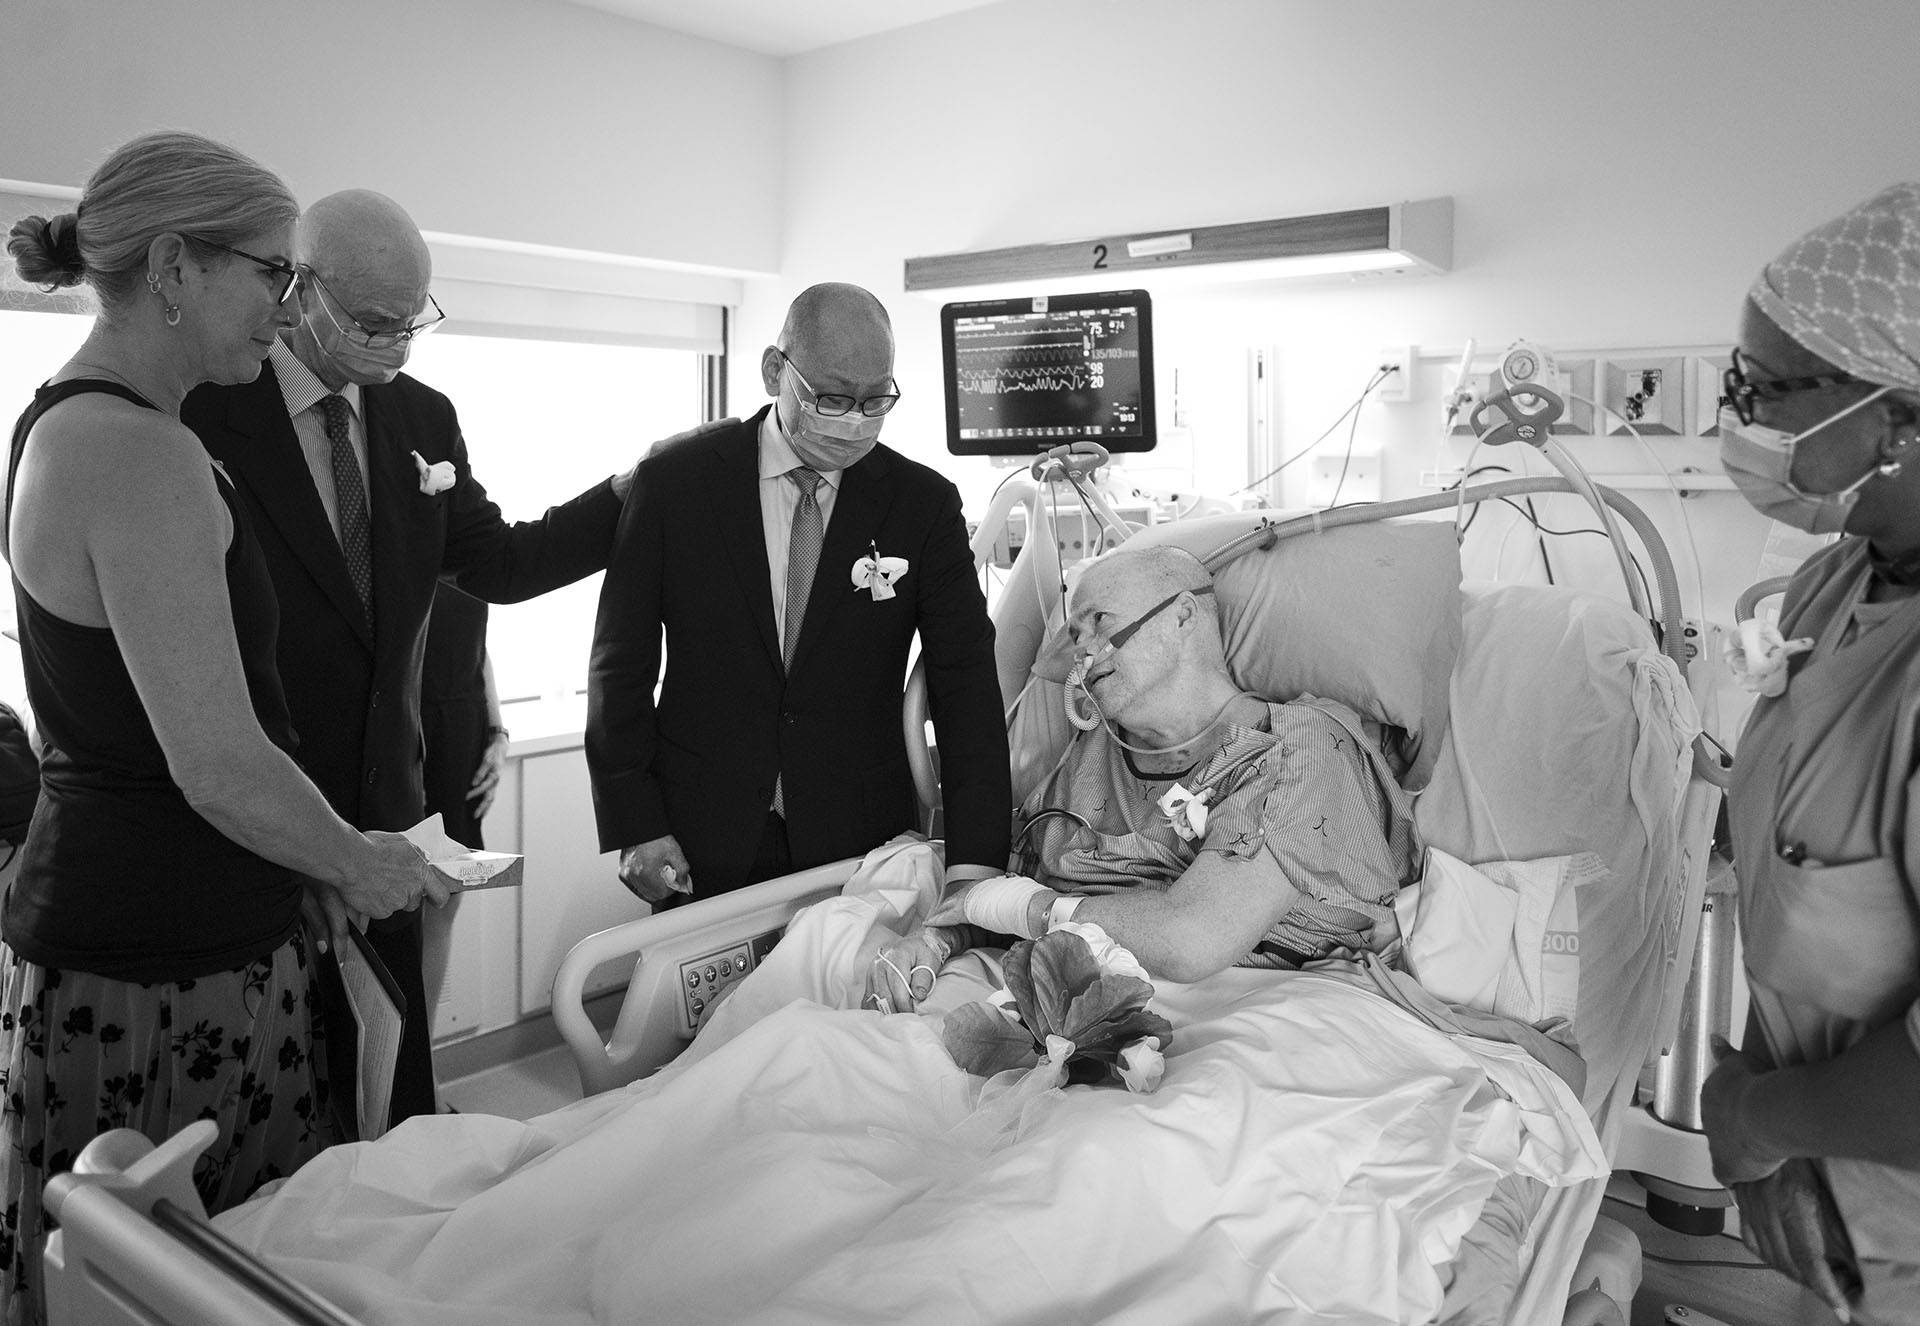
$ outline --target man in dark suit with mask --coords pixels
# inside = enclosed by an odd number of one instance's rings
[[[446,397],[401,372],[413,340],[442,316],[429,292],[431,257],[418,229],[397,203],[359,189],[320,199],[300,219],[303,320],[276,342],[257,381],[238,387],[202,387],[187,397],[182,417],[229,472],[247,506],[281,601],[278,663],[300,744],[296,757],[343,818],[361,829],[402,830],[425,818],[420,701],[424,636],[438,580],[449,575],[468,593],[491,602],[519,602],[604,568],[630,473],[602,482],[533,521],[509,525],[471,472],[454,407]],[[422,987],[420,916],[416,910],[370,924],[368,934],[410,1004],[392,1100],[391,1121],[436,1109],[428,1010]],[[323,968],[330,1069],[336,1081],[351,1084],[356,1027],[330,963]],[[354,1096],[348,1084],[333,1095],[350,1128]]]
[[[915,803],[901,726],[901,699],[911,642],[919,633],[941,761],[949,879],[1001,874],[1009,854],[1010,776],[992,628],[971,558],[958,492],[948,479],[877,442],[887,412],[898,398],[890,323],[880,302],[860,287],[826,283],[805,290],[790,306],[778,343],[763,350],[759,368],[773,406],[734,428],[656,452],[638,466],[602,591],[589,678],[587,751],[602,850],[619,850],[621,881],[655,906],[709,895],[865,851],[913,825]]]

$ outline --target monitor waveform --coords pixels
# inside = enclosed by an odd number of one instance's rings
[[[1098,384],[1104,375],[1095,367],[1082,364],[1016,366],[977,370],[959,369],[959,385],[962,391],[984,395],[1052,391],[1079,391]]]

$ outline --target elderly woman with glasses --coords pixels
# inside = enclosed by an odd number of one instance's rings
[[[1920,182],[1896,186],[1797,241],[1761,273],[1745,306],[1721,419],[1723,463],[1749,502],[1762,513],[1809,532],[1844,535],[1809,559],[1788,585],[1778,628],[1785,639],[1805,642],[1789,663],[1784,691],[1758,701],[1740,742],[1729,803],[1752,1012],[1741,1050],[1718,1047],[1722,1058],[1702,1097],[1717,1176],[1733,1188],[1754,1251],[1817,1292],[1844,1320],[1920,1321],[1920,836],[1920,406]]]
[[[300,1164],[330,1141],[303,914],[322,946],[347,939],[350,921],[446,898],[446,886],[403,836],[355,832],[302,773],[273,654],[278,608],[241,503],[178,413],[192,386],[253,380],[278,333],[295,319],[294,200],[280,179],[235,150],[189,133],[160,133],[126,143],[94,172],[74,213],[16,223],[7,246],[24,281],[48,287],[91,285],[101,310],[83,346],[37,393],[12,433],[4,527],[28,694],[46,740],[42,792],[0,920],[0,1074],[0,1307],[9,1321],[35,1320],[43,1186],[100,1130],[132,1126],[158,1142],[201,1117],[220,1128],[194,1175],[201,1198],[217,1211]]]

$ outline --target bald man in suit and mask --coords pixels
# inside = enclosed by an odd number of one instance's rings
[[[866,851],[915,824],[915,801],[901,724],[901,700],[912,639],[919,634],[941,762],[949,879],[1001,874],[1009,852],[1010,776],[992,627],[975,573],[957,489],[943,476],[877,441],[897,394],[890,322],[880,301],[859,286],[823,283],[800,293],[759,366],[771,405],[738,426],[658,451],[638,466],[602,591],[590,674],[587,748],[602,850],[619,850],[622,882],[655,906],[713,894]],[[860,570],[876,561],[898,571],[890,585]]]

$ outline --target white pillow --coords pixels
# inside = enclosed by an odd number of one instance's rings
[[[1604,861],[1592,852],[1525,862],[1488,862],[1474,867],[1430,847],[1422,880],[1396,896],[1395,908],[1403,931],[1407,969],[1431,992],[1451,1002],[1531,1023],[1574,1018],[1580,987],[1578,889],[1608,875]]]

